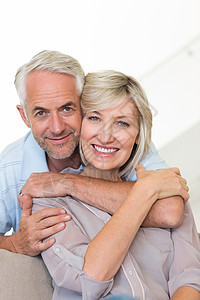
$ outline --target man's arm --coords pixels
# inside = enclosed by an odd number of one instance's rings
[[[195,289],[191,287],[187,286],[182,286],[184,287],[180,287],[174,294],[170,299],[173,300],[200,300],[200,293]]]
[[[31,215],[32,205],[32,198],[28,194],[23,196],[23,207],[20,224],[19,230],[15,234],[8,236],[0,236],[0,249],[4,249],[12,252],[24,254],[32,256],[36,256],[42,251],[47,249],[55,243],[55,239],[51,238],[44,242],[42,240],[47,238],[52,235],[64,229],[66,225],[64,224],[72,218],[66,214],[65,210],[60,208],[48,208],[33,215]]]
[[[103,180],[71,174],[64,174],[48,172],[49,173],[36,173],[32,174],[22,189],[24,193],[28,193],[33,197],[46,197],[63,196],[69,194],[81,200],[82,201],[97,207],[112,214],[118,209],[127,196],[134,184],[134,182],[114,182]],[[156,201],[146,218],[143,225],[147,227],[155,227],[170,228],[178,226],[182,221],[184,204],[183,199],[187,201],[189,197],[186,182],[180,175],[178,168],[170,168],[165,170],[177,181],[177,196],[172,197]],[[23,200],[18,196],[19,201]],[[155,172],[163,171],[161,169]]]

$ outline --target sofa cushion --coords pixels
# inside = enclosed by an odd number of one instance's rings
[[[20,254],[12,253],[8,251],[4,250],[0,250],[0,299],[17,300],[48,300],[52,299],[53,289],[52,285],[52,281],[48,271],[41,258],[41,256],[32,257]]]

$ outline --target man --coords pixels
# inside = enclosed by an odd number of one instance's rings
[[[58,173],[67,167],[80,168],[80,160],[78,146],[81,124],[80,96],[84,82],[84,73],[79,63],[71,57],[55,51],[43,51],[32,58],[30,62],[22,66],[16,74],[15,83],[21,103],[17,108],[24,122],[32,130],[25,137],[9,146],[1,153],[0,161],[0,248],[15,252],[34,256],[51,246],[55,241],[49,237],[53,234],[63,229],[70,218],[63,209],[55,208],[48,208],[31,216],[32,197],[62,196],[69,194],[110,213],[114,213],[128,194],[133,184],[132,182],[108,182],[82,176]],[[181,196],[174,197],[160,201],[155,204],[144,222],[143,226],[173,227],[179,225],[182,219],[183,207],[183,199],[188,200],[187,191],[179,190],[176,194]],[[158,169],[166,166],[153,147],[142,163],[148,169]],[[15,232],[10,236],[3,236],[11,227]],[[21,206],[22,212],[17,201],[17,194]],[[136,180],[134,173],[130,180]],[[180,172],[175,168],[173,174]],[[93,194],[97,195],[95,199]]]

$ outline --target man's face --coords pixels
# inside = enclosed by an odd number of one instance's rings
[[[21,111],[20,113],[26,125],[32,129],[33,136],[42,149],[50,156],[56,159],[64,159],[71,156],[79,142],[81,123],[81,119],[80,98],[77,91],[75,79],[71,76],[63,74],[52,73],[45,71],[40,71],[36,70],[29,73],[26,80],[26,91],[27,95],[26,110],[28,120],[24,119]]]

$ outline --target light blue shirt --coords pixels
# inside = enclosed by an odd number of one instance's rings
[[[29,132],[26,136],[6,147],[0,156],[0,235],[4,234],[12,228],[15,233],[19,228],[21,214],[21,210],[18,203],[17,195],[31,174],[35,172],[47,172],[49,171],[46,159],[45,153],[36,142],[31,132]],[[143,161],[141,162],[147,170],[154,170],[164,168],[166,167],[166,163],[160,157],[153,144],[152,143],[151,149]],[[135,181],[136,179],[135,170],[128,180]]]

